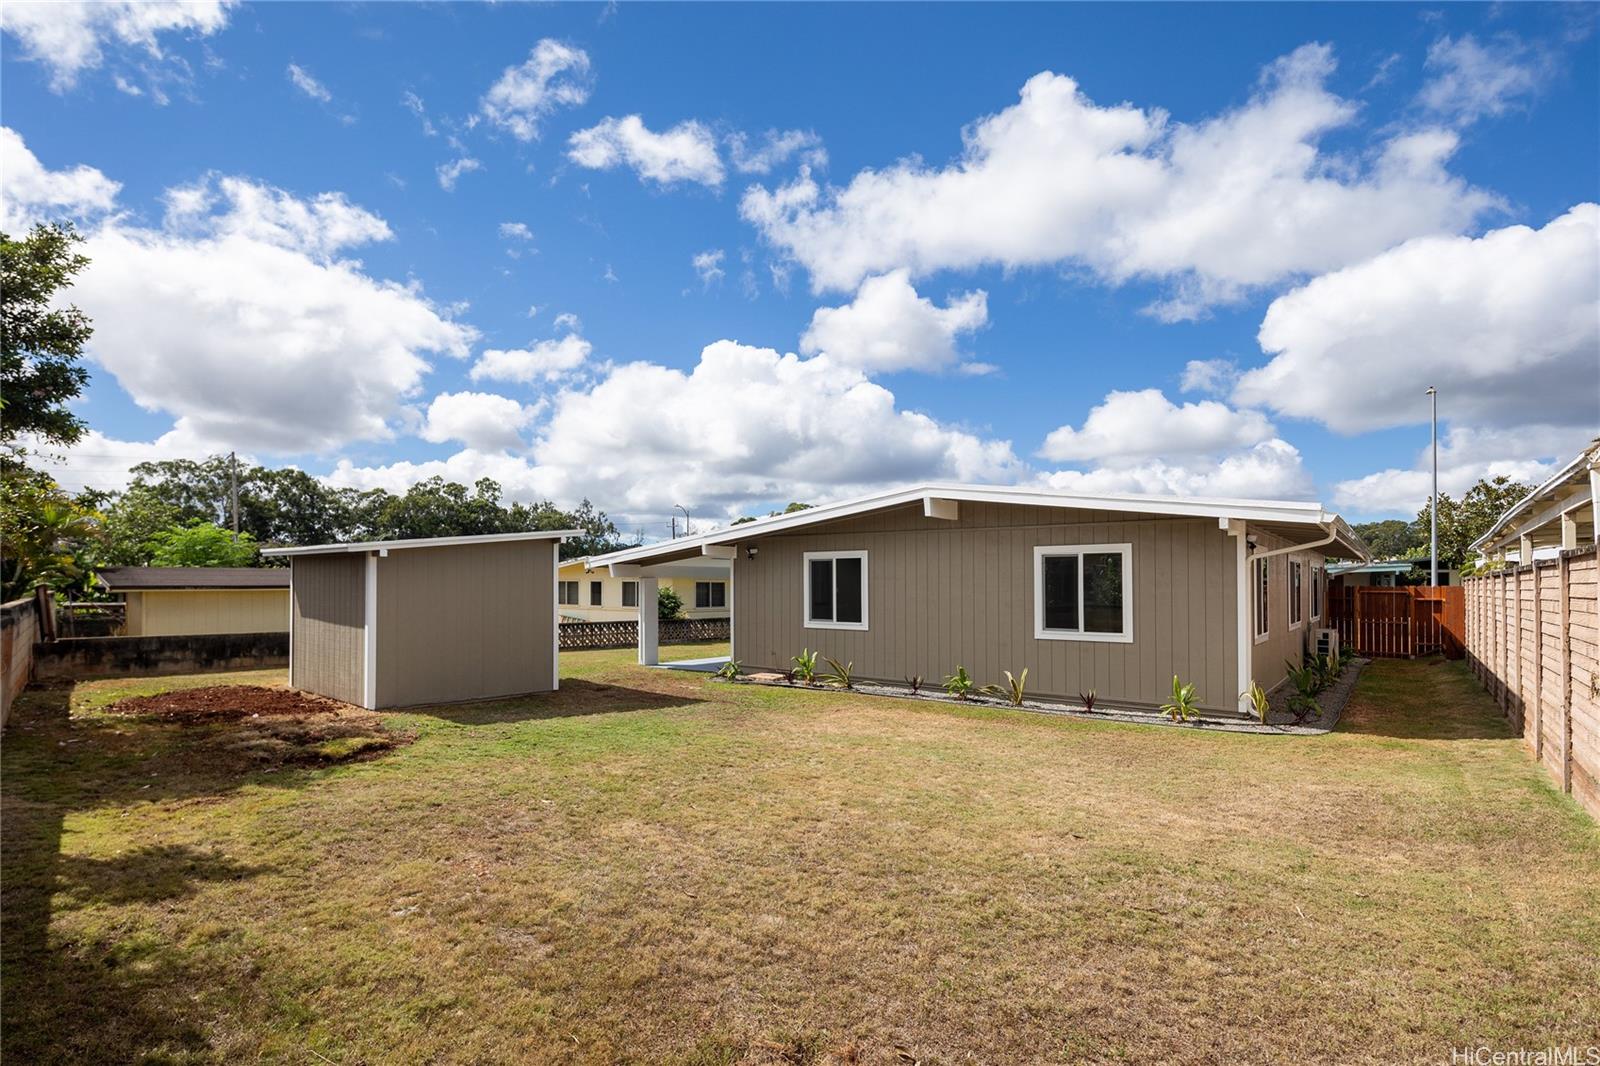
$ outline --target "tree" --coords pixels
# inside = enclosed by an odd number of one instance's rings
[[[1504,475],[1489,479],[1483,479],[1469,489],[1459,501],[1441,492],[1438,504],[1438,564],[1441,569],[1460,568],[1470,559],[1470,544],[1488,531],[1504,512],[1532,491],[1532,486],[1516,482]],[[1427,552],[1429,521],[1429,509],[1425,505],[1416,519],[1424,558]]]
[[[81,585],[88,577],[88,570],[81,562],[91,544],[101,536],[100,516],[80,506],[51,480],[27,469],[13,468],[0,475],[0,548],[0,597],[6,600],[30,594],[40,584],[59,590]]]
[[[250,566],[257,562],[258,546],[249,533],[241,533],[235,543],[230,531],[211,523],[197,521],[185,526],[173,527],[155,534],[151,541],[151,565],[160,567],[177,566],[203,567]]]
[[[792,501],[781,511],[770,511],[766,517],[774,517],[794,513],[812,508],[814,505],[804,502]],[[734,520],[730,525],[739,525],[757,521],[757,516],[746,515]]]
[[[66,445],[78,442],[87,426],[65,405],[80,394],[90,375],[79,359],[93,329],[86,315],[74,306],[52,307],[55,297],[89,261],[73,249],[83,239],[70,227],[41,223],[20,241],[0,231],[0,443],[12,444],[18,435],[31,434],[47,443]]]
[[[658,620],[663,621],[671,621],[681,618],[684,606],[682,598],[676,590],[669,586],[661,586],[658,591]]]
[[[160,533],[185,524],[186,520],[183,511],[146,486],[136,485],[103,506],[105,534],[93,563],[98,566],[141,566],[150,564],[154,538]]]
[[[1419,548],[1426,550],[1426,523],[1424,522],[1419,535],[1418,524],[1398,519],[1387,519],[1354,525],[1353,529],[1370,548],[1375,558],[1384,559],[1401,559]]]

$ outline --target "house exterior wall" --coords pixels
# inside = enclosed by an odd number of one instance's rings
[[[560,613],[564,618],[588,621],[629,621],[636,618],[636,608],[622,606],[622,586],[625,579],[611,576],[608,570],[584,571],[582,562],[574,561],[562,565],[560,573],[561,580],[579,582],[579,604],[560,604]],[[658,579],[660,588],[672,587],[684,603],[683,616],[687,618],[729,618],[729,607],[695,609],[695,579],[685,577],[665,578]],[[590,605],[590,581],[602,582],[602,606],[596,607]],[[728,603],[732,602],[730,589]]]
[[[740,543],[734,563],[733,654],[750,669],[784,669],[803,647],[850,662],[862,676],[894,681],[920,673],[930,685],[963,664],[980,684],[1004,680],[1002,671],[1029,668],[1028,690],[1037,695],[1070,699],[1091,688],[1107,703],[1153,705],[1169,696],[1173,673],[1196,683],[1203,707],[1233,711],[1238,707],[1237,543],[1211,518],[1181,518],[963,502],[957,522],[926,518],[919,504]],[[1035,546],[1131,543],[1128,589],[1133,598],[1133,642],[1117,643],[1035,638],[1034,550]],[[867,550],[867,630],[814,629],[803,625],[803,552],[830,550]]]
[[[550,539],[398,550],[376,560],[377,590],[376,701],[379,707],[406,706],[546,691],[556,688],[555,558],[559,543]]]
[[[357,555],[305,555],[292,560],[290,685],[358,705],[362,702],[364,675],[364,557]]]
[[[1312,550],[1275,556],[1266,559],[1269,583],[1269,629],[1264,639],[1255,640],[1253,596],[1248,608],[1251,612],[1252,676],[1268,692],[1287,678],[1286,662],[1300,663],[1305,649],[1312,640],[1313,631],[1324,624],[1322,620],[1313,618],[1311,612],[1312,566],[1326,567],[1326,561],[1319,551]],[[1303,567],[1301,625],[1290,627],[1289,564],[1291,560],[1299,561]],[[1288,546],[1289,541],[1265,532],[1252,532],[1251,537],[1257,541],[1257,550],[1266,551]],[[1324,598],[1323,617],[1327,613]]]
[[[126,593],[126,636],[196,635],[285,632],[289,629],[290,595],[289,589],[200,589],[196,590],[131,590]]]

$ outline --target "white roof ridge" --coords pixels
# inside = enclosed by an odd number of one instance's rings
[[[565,529],[489,534],[353,542],[261,549],[262,556],[292,556],[323,554],[351,553],[382,550],[394,550],[554,539],[563,541],[570,537],[581,535],[583,530]]]

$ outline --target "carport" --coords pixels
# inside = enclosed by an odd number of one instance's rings
[[[595,560],[599,565],[607,567],[613,576],[638,581],[638,662],[643,665],[663,665],[690,670],[714,670],[725,660],[720,658],[661,664],[659,656],[659,620],[656,608],[660,579],[676,577],[728,582],[727,600],[730,610],[730,634],[732,630],[733,580],[733,547],[696,544],[681,551],[673,552],[669,545],[656,545],[652,550],[664,554],[648,564],[637,564],[624,561],[607,562],[608,559],[625,558],[632,552],[642,553],[648,549],[629,549]]]

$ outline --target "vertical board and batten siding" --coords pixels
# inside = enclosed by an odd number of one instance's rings
[[[1520,733],[1530,755],[1591,814],[1600,817],[1600,602],[1600,568],[1593,547],[1466,580],[1467,659],[1477,677],[1500,704],[1511,726]]]
[[[980,684],[1003,681],[1003,671],[1028,669],[1028,691],[1069,700],[1092,688],[1103,702],[1156,705],[1168,696],[1173,673],[1195,683],[1205,707],[1233,711],[1237,706],[1236,544],[1212,518],[1194,519],[962,502],[958,521],[926,518],[919,504],[742,543],[734,564],[734,648],[747,668],[783,670],[804,647],[849,663],[864,677],[895,681],[921,674],[930,685],[963,664]],[[1134,642],[1124,643],[1037,639],[1034,634],[1034,546],[1130,542]],[[805,628],[802,561],[805,551],[862,550],[868,551],[867,631]],[[743,549],[757,547],[754,560]]]
[[[364,557],[360,555],[304,555],[293,560],[290,685],[357,705],[362,702],[364,674]]]
[[[1324,557],[1317,551],[1271,556],[1264,561],[1268,569],[1268,611],[1269,630],[1265,639],[1258,643],[1254,641],[1254,573],[1247,584],[1252,598],[1245,608],[1251,613],[1249,633],[1252,640],[1252,678],[1269,692],[1287,678],[1287,663],[1299,664],[1311,641],[1311,631],[1324,623],[1310,617],[1310,588],[1312,565],[1326,566]],[[1290,628],[1289,563],[1292,559],[1302,563],[1301,624]],[[1288,540],[1267,532],[1252,530],[1248,536],[1256,541],[1256,551],[1271,551],[1289,546]]]
[[[550,539],[398,550],[377,560],[377,702],[380,707],[407,706],[552,690],[555,686],[555,612],[554,563],[559,543]]]
[[[289,589],[131,590],[126,593],[126,636],[192,635],[285,632],[289,629]]]

